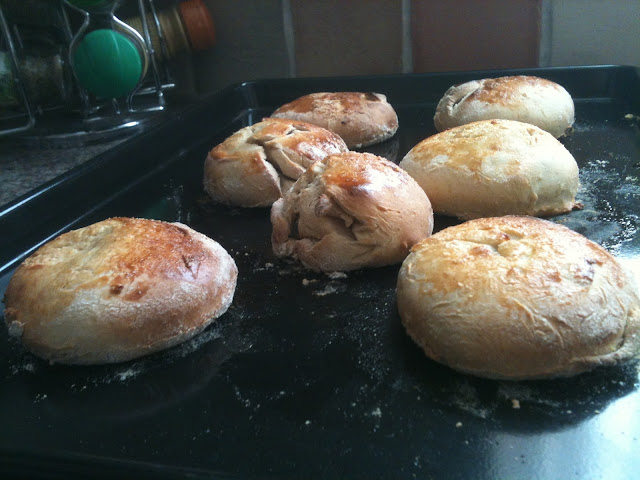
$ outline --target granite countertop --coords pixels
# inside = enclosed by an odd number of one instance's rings
[[[86,146],[80,146],[69,148],[53,148],[16,146],[0,140],[0,208],[28,193],[32,190],[65,173],[77,166],[92,159],[101,153],[124,141],[124,139],[117,139],[104,143]]]
[[[162,111],[144,109],[148,104],[141,101],[139,110],[111,116],[107,115],[92,117],[91,121],[69,116],[66,111],[48,112],[48,115],[39,117],[37,126],[20,137],[16,136],[0,137],[0,212],[10,203],[37,188],[123,142],[152,128],[175,115],[194,102],[198,98],[191,95],[177,95],[168,100]],[[85,130],[88,124],[92,128]]]

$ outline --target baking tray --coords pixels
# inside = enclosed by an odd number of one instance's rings
[[[5,207],[0,216],[0,294],[18,263],[39,244],[62,232],[113,216],[133,216],[183,222],[219,241],[235,257],[240,273],[234,303],[227,313],[197,338],[173,349],[121,365],[87,367],[50,365],[28,354],[0,329],[0,476],[6,478],[388,478],[514,479],[519,478],[636,478],[640,467],[640,384],[638,363],[600,369],[568,379],[523,382],[493,381],[457,373],[426,358],[405,334],[396,311],[395,284],[399,265],[331,275],[310,272],[291,261],[276,259],[271,252],[269,210],[232,208],[210,204],[202,190],[202,167],[207,151],[236,130],[257,121],[283,103],[312,91],[351,90],[384,92],[398,112],[400,127],[396,137],[369,150],[398,162],[412,146],[435,132],[432,119],[436,103],[450,85],[475,78],[522,73],[542,76],[563,84],[575,99],[577,120],[572,134],[563,141],[580,165],[582,210],[553,218],[598,242],[631,265],[640,257],[638,234],[640,190],[640,138],[636,115],[640,115],[640,79],[636,68],[620,66],[587,67],[336,78],[262,80],[236,85],[185,108],[171,120],[121,145]],[[436,216],[436,230],[455,222],[450,218]]]

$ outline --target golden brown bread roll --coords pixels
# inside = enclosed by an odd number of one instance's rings
[[[475,80],[451,87],[445,93],[437,105],[434,121],[435,126],[439,131],[480,120],[499,119],[515,120],[535,125],[557,138],[563,135],[574,123],[575,108],[571,95],[559,84],[539,77],[518,75]]]
[[[485,377],[505,379],[531,379],[574,375],[602,365],[612,365],[630,360],[640,352],[640,301],[634,280],[606,250],[564,226],[536,218],[507,216],[474,220],[442,230],[414,246],[399,272],[397,288],[398,310],[407,332],[429,357],[458,370]]]
[[[204,188],[211,198],[220,203],[236,206],[249,207],[262,207],[269,206],[282,195],[305,170],[308,166],[329,154],[349,151],[344,142],[337,134],[323,128],[297,120],[267,118],[260,122],[239,130],[209,152],[204,165]]]
[[[552,135],[530,124],[508,120],[486,120],[455,127],[427,138],[412,148],[398,165],[404,169],[420,184],[430,198],[435,213],[454,216],[464,220],[482,217],[509,215],[551,216],[571,211],[576,205],[575,197],[579,186],[578,166],[570,152]]]
[[[280,257],[291,256],[297,258],[309,269],[324,271],[343,271],[387,265],[402,262],[413,244],[432,233],[433,215],[429,199],[412,178],[394,164],[382,158],[366,153],[349,152],[330,156],[312,165],[283,197],[274,203],[271,212],[273,250]]]
[[[4,316],[10,335],[18,337],[29,351],[49,361],[70,364],[92,364],[120,362],[152,353],[180,343],[194,336],[227,310],[232,301],[236,285],[237,269],[233,260],[217,242],[181,224],[130,218],[112,218],[64,234],[42,246],[19,266],[9,282],[4,299],[5,307]]]
[[[301,97],[280,107],[273,113],[271,117],[293,119],[308,122],[330,130],[341,136],[350,149],[364,147],[382,142],[392,137],[398,129],[398,120],[396,112],[388,102],[386,96],[379,93],[347,92],[318,92]]]

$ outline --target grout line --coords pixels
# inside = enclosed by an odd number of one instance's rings
[[[282,0],[283,30],[284,38],[287,52],[288,64],[288,73],[289,77],[296,77],[295,39],[295,34],[293,24],[293,18],[291,6],[291,0]]]
[[[540,17],[540,30],[538,42],[539,51],[538,60],[538,66],[543,67],[547,67],[551,66],[552,62],[553,23],[553,0],[542,0],[542,3]]]
[[[401,63],[402,73],[413,73],[412,43],[411,28],[411,0],[402,0],[402,56]]]

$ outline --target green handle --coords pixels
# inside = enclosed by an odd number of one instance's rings
[[[134,90],[140,81],[143,74],[143,62],[140,53],[133,42],[124,35],[116,31],[107,29],[99,29],[90,32],[79,42],[72,53],[72,61],[74,70],[79,83],[98,98],[116,98],[126,96]]]

